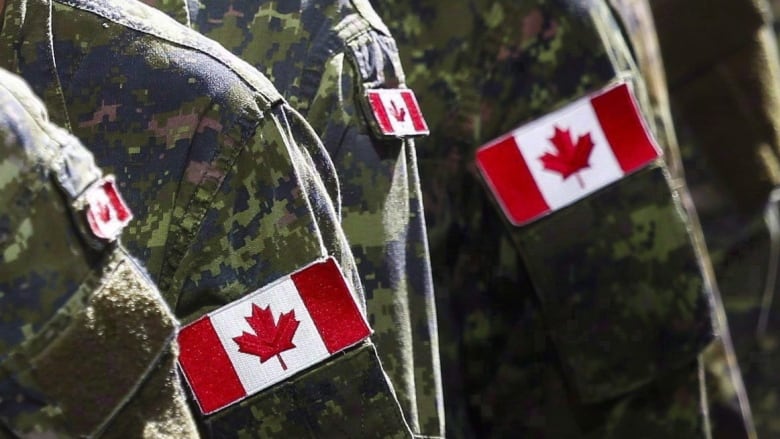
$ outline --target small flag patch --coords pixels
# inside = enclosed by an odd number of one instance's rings
[[[121,196],[116,187],[114,177],[109,175],[100,180],[87,190],[85,197],[87,205],[86,213],[87,221],[93,234],[97,237],[108,240],[114,240],[119,236],[122,230],[130,221],[133,217],[129,208]]]
[[[409,89],[377,89],[366,92],[374,116],[383,134],[394,136],[411,136],[426,135],[430,132],[422,114],[413,91]]]
[[[310,265],[213,312],[182,328],[178,336],[180,351],[179,364],[203,414],[210,414],[251,396],[367,338],[371,332],[352,295],[339,267],[332,257]]]
[[[571,204],[645,166],[661,156],[661,151],[649,134],[628,84],[622,83],[590,96],[576,101],[563,108],[525,125],[479,148],[476,154],[476,164],[505,214],[514,225],[524,225],[554,211]]]

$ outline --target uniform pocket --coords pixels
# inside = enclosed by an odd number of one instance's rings
[[[548,331],[557,348],[567,378],[583,402],[598,402],[632,390],[648,382],[658,375],[690,362],[714,337],[710,294],[704,282],[698,258],[688,232],[688,223],[676,196],[670,189],[662,167],[653,166],[625,178],[572,205],[528,226],[514,230],[513,237],[520,247],[542,307]]]

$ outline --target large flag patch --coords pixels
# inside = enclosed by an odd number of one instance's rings
[[[571,204],[645,166],[660,156],[661,152],[650,135],[640,115],[634,98],[627,84],[622,83],[586,98],[578,100],[561,109],[529,123],[479,148],[476,154],[477,166],[507,217],[514,225],[523,225],[556,210]]]
[[[410,136],[427,135],[429,131],[413,91],[409,89],[377,89],[367,91],[368,100],[375,118],[383,134],[393,136]]]
[[[180,367],[203,413],[210,414],[254,394],[367,338],[370,334],[370,330],[353,297],[335,260],[330,258],[308,266],[211,313],[182,328],[178,337],[180,349]]]

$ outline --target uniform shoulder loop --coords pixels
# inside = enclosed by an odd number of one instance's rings
[[[55,154],[55,161],[51,167],[55,181],[60,188],[67,196],[69,200],[74,201],[78,198],[96,181],[102,177],[102,171],[98,168],[90,151],[83,147],[77,139],[62,129],[55,127],[48,130],[49,137],[57,150]]]
[[[72,209],[72,217],[86,243],[94,249],[101,250],[118,239],[124,229],[133,218],[132,212],[120,193],[115,178],[111,175],[104,175],[97,166],[91,153],[74,137],[58,127],[51,127],[47,131],[54,147],[57,149],[49,166],[54,182],[67,199]]]
[[[373,8],[368,0],[351,0],[352,5],[361,16],[377,31],[387,36],[392,36],[387,26]]]
[[[124,27],[203,53],[232,70],[246,83],[258,93],[264,102],[260,103],[262,110],[266,111],[284,99],[268,79],[254,68],[234,55],[212,40],[179,23],[164,13],[158,10],[139,2],[112,2],[105,0],[52,0],[58,3],[91,13]]]
[[[429,131],[413,90],[405,87],[405,77],[396,43],[381,20],[367,2],[351,0],[358,13],[345,16],[335,28],[336,35],[343,44],[349,59],[353,63],[360,95],[358,99],[370,130],[377,138],[402,138],[427,135]]]

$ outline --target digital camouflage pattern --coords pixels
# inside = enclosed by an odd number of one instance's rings
[[[187,4],[187,0],[139,0],[146,4],[164,12],[168,15],[182,24],[186,25],[190,25],[190,13]]]
[[[621,78],[631,81],[652,126],[657,119],[624,38],[605,1],[538,0],[521,2],[460,2],[396,0],[375,5],[398,41],[410,86],[415,89],[432,129],[431,137],[420,141],[422,178],[440,318],[448,432],[453,437],[710,437],[710,425],[703,401],[702,352],[714,336],[710,314],[715,292],[707,260],[697,236],[688,233],[696,224],[684,210],[685,188],[677,174],[674,147],[658,134],[671,168],[663,161],[523,229],[510,227],[489,197],[472,164],[477,146]]]
[[[724,291],[725,301],[720,295],[715,294],[718,305],[715,310],[722,321],[723,336],[705,351],[705,376],[707,388],[707,400],[713,437],[751,437],[755,435],[750,406],[741,378],[743,370],[738,363],[731,335],[736,335],[737,347],[742,347],[745,340],[739,337],[744,334],[744,320],[737,319],[736,333],[733,312],[726,318],[724,305],[733,305],[734,293],[734,270],[720,265],[717,270],[719,288],[712,291]],[[630,41],[641,72],[648,85],[648,92],[658,129],[673,150],[680,151],[671,117],[669,93],[662,56],[650,3],[645,0],[611,0]],[[694,197],[696,206],[702,208],[706,221],[715,219],[722,225],[726,215],[716,219],[712,215],[713,198],[717,200],[721,195],[705,189],[703,183],[713,183],[702,179],[703,160],[691,151],[688,143],[681,154],[685,159],[684,168],[682,156],[673,157],[676,165],[672,167],[677,178],[686,179],[691,185],[693,197],[687,196],[682,200],[692,218],[698,217],[698,209],[694,209]],[[725,230],[721,228],[715,235],[710,231],[707,241],[720,238]],[[703,238],[700,228],[695,226],[691,233]],[[691,23],[691,32],[698,32],[697,24]],[[685,45],[677,43],[674,50]],[[737,287],[741,294],[745,289]]]
[[[160,12],[138,2],[69,0],[12,0],[7,3],[0,43],[0,63],[21,74],[44,99],[52,118],[80,138],[106,170],[113,173],[136,218],[122,237],[129,251],[144,264],[177,317],[185,323],[249,293],[325,255],[335,255],[362,304],[362,288],[332,200],[340,199],[338,181],[321,143],[303,119],[291,109],[265,77],[211,41],[178,24]],[[279,415],[272,419],[249,419],[249,425],[233,425],[234,434],[261,435],[260,430],[306,427],[312,437],[335,433],[357,436],[365,429],[409,434],[404,423],[393,423],[398,406],[393,404],[346,406],[337,401],[393,401],[392,389],[370,356],[338,356],[325,371],[337,376],[353,370],[374,371],[364,377],[372,386],[334,389],[344,393],[327,401],[303,380],[292,386],[297,398],[293,406],[267,396],[291,390],[275,387],[229,410],[252,412],[272,409]],[[200,418],[201,431],[207,434],[219,426],[219,418]],[[315,420],[299,409],[300,405],[327,406]],[[359,422],[383,416],[390,425],[379,427]],[[373,351],[369,341],[356,349]]]
[[[772,317],[780,251],[780,226],[776,201],[769,203],[770,193],[777,185],[780,166],[780,124],[776,121],[780,112],[780,66],[768,3],[763,0],[742,0],[731,2],[688,2],[660,1],[652,3],[669,84],[676,125],[679,129],[687,177],[711,253],[756,426],[758,437],[774,437],[780,434],[780,424],[776,419],[780,404],[776,369],[780,362],[777,346],[777,324]],[[694,20],[705,9],[713,11],[707,20]],[[723,26],[727,26],[730,32],[722,33]]]
[[[231,437],[295,437],[393,438],[411,438],[411,432],[400,428],[405,422],[397,401],[384,387],[385,379],[374,346],[363,345],[359,348],[345,353],[343,358],[332,358],[320,367],[312,369],[282,384],[277,391],[263,393],[258,398],[261,403],[241,404],[246,410],[228,410],[215,414],[215,421],[210,423],[209,435],[216,438]],[[275,407],[293,407],[290,413],[279,412]],[[292,416],[309,421],[296,423],[286,419]],[[317,398],[302,398],[301,389]]]
[[[45,108],[22,80],[0,69],[0,206],[0,332],[0,436],[29,437],[112,437],[118,431],[133,437],[191,437],[197,433],[191,416],[178,381],[156,386],[154,398],[137,389],[147,387],[151,369],[169,364],[176,351],[171,346],[177,323],[152,283],[117,243],[101,240],[90,232],[83,207],[85,191],[102,176],[89,153],[76,139],[49,123]],[[155,410],[146,411],[139,406],[150,406]]]
[[[435,309],[415,147],[412,139],[383,136],[375,124],[365,94],[369,89],[405,87],[405,79],[395,42],[367,0],[326,0],[313,2],[256,0],[246,1],[190,0],[193,26],[266,74],[289,103],[300,111],[322,139],[341,183],[341,222],[354,254],[365,290],[368,319],[375,333],[373,337],[385,371],[389,376],[413,434],[430,437],[443,436],[444,422]]]

